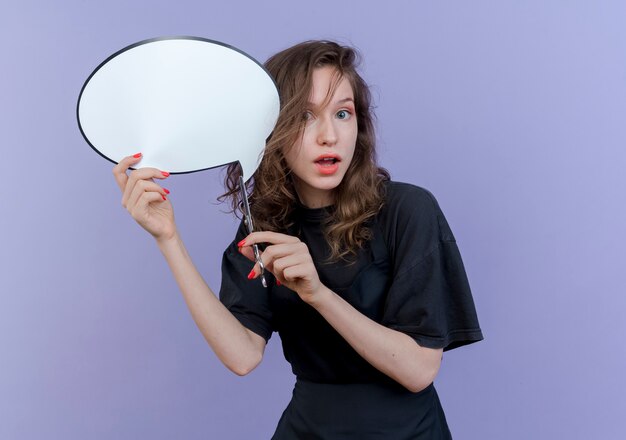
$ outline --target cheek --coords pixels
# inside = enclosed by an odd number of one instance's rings
[[[358,128],[356,124],[354,124],[352,131],[351,129],[350,137],[351,141],[350,144],[352,147],[354,149],[356,145],[358,134]]]
[[[355,127],[354,131],[350,134],[350,160],[351,162],[354,157],[354,156],[356,148],[356,144],[358,132],[357,128]]]
[[[298,164],[300,152],[301,152],[301,146],[300,144],[296,144],[287,152],[284,153],[285,160],[289,168],[293,170],[296,165]]]
[[[353,123],[348,126],[346,133],[347,137],[351,140],[352,143],[356,143],[356,139],[358,134],[358,126],[356,118],[354,118]]]

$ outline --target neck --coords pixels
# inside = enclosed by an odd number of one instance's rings
[[[306,207],[312,209],[320,208],[330,206],[334,204],[334,195],[332,191],[326,190],[308,188],[305,190],[296,182],[294,182],[297,195],[301,203]]]

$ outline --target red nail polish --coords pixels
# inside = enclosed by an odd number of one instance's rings
[[[165,201],[166,199],[166,197],[162,195],[163,200]]]
[[[277,286],[281,286],[281,282],[277,279],[276,280],[276,284]]]
[[[134,158],[138,158],[141,157],[142,153],[138,153],[133,155]]]
[[[162,175],[166,177],[167,177],[171,174],[170,173],[165,171],[161,171]]]
[[[248,274],[248,278],[249,280],[254,278],[255,272],[254,274],[254,269]]]
[[[168,194],[170,194],[170,191],[168,189],[164,188],[163,188],[165,193]]]
[[[241,240],[237,245],[239,247],[241,247],[245,245],[245,239]]]

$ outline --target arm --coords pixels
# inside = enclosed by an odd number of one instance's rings
[[[272,243],[263,251],[262,259],[265,267],[275,275],[276,279],[298,294],[301,299],[316,309],[343,338],[367,361],[373,366],[399,383],[412,392],[420,391],[429,385],[437,375],[441,363],[442,349],[432,349],[419,346],[409,335],[390,329],[371,320],[321,283],[307,246],[296,237],[270,232],[254,232],[239,243],[242,253],[254,262],[250,246],[254,243]],[[251,274],[255,279],[259,273],[259,265],[255,264]]]
[[[193,263],[177,231],[172,238],[164,240],[157,240],[158,245],[166,260],[174,276],[194,320],[206,340],[223,364],[237,375],[244,375],[249,373],[261,362],[266,344],[264,338],[243,326],[219,300],[205,282]]]
[[[373,366],[399,383],[412,392],[418,392],[425,388],[436,378],[441,362],[443,349],[432,349],[419,346],[410,336],[379,324],[359,312],[342,298],[322,284],[320,290],[309,303],[313,307],[318,311],[339,334],[350,344],[355,351]]]
[[[173,208],[166,196],[170,192],[155,183],[154,179],[164,179],[170,174],[151,167],[135,169],[128,176],[127,171],[132,164],[137,165],[143,155],[139,153],[124,158],[113,168],[112,172],[122,193],[122,206],[127,209],[136,222],[153,236],[166,259],[195,321],[205,338],[220,360],[232,371],[239,375],[247,374],[256,367],[262,358],[265,346],[265,339],[244,327],[215,296],[197,271],[180,238],[175,224]]]

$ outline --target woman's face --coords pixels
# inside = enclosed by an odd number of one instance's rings
[[[312,88],[306,115],[306,123],[302,137],[296,143],[285,155],[286,162],[293,173],[294,182],[299,198],[304,205],[313,208],[328,206],[334,202],[333,191],[341,182],[350,164],[354,154],[358,130],[353,91],[348,79],[344,77],[339,82],[332,96],[325,107],[320,107],[326,99],[336,71],[333,67],[322,67],[314,70]]]

